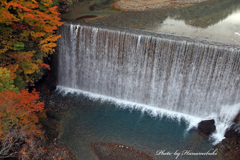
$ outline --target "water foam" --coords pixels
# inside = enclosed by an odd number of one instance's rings
[[[221,116],[214,114],[210,116],[206,117],[199,117],[193,116],[178,112],[168,110],[161,108],[156,107],[142,104],[128,101],[114,98],[115,97],[106,96],[81,90],[77,89],[70,88],[58,85],[56,90],[64,95],[69,94],[67,93],[74,94],[80,94],[85,96],[93,100],[99,100],[99,99],[103,102],[107,101],[114,104],[118,107],[124,109],[134,110],[138,110],[142,112],[142,114],[146,113],[152,117],[157,117],[161,118],[164,116],[176,120],[180,123],[180,120],[184,120],[188,126],[186,130],[187,131],[197,126],[200,121],[210,119],[214,119],[215,121],[216,128],[216,132],[211,135],[210,139],[213,139],[213,144],[215,144],[221,141],[224,137],[225,130],[232,124],[232,119],[233,121],[232,115],[235,115],[239,112],[236,112],[240,106],[240,104],[236,104],[232,106],[228,106],[224,109],[221,110]],[[233,112],[226,112],[226,110],[225,109],[229,110],[229,109]]]
[[[215,119],[217,131],[212,137],[216,142],[221,140],[227,127],[231,125],[233,119],[240,109],[240,50],[230,46],[226,47],[207,42],[197,41],[192,41],[184,39],[154,35],[150,34],[131,32],[127,30],[116,30],[109,28],[101,28],[76,24],[65,24],[60,28],[59,32],[62,36],[58,42],[58,80],[59,88],[69,92],[78,92],[93,98],[98,98],[119,104],[119,107],[140,110],[144,113],[154,116],[166,115],[180,119],[184,118],[189,124],[189,128],[196,126],[199,121],[209,119]]]

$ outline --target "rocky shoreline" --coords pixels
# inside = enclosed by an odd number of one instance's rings
[[[200,3],[208,0],[177,0],[179,1],[171,0],[135,0],[115,0],[115,2],[113,5],[114,8],[119,10],[126,11],[142,11],[156,9],[164,8],[169,7],[174,7],[182,5],[197,3]]]
[[[221,142],[217,144],[217,147],[219,151],[223,156],[226,160],[239,160],[240,158],[240,111],[234,120],[234,123],[227,129],[224,136],[226,138],[221,141]]]
[[[155,159],[151,156],[143,152],[138,151],[126,146],[120,145],[103,143],[99,142],[97,142],[92,144],[92,148],[99,159],[100,160],[111,160],[115,159],[122,160],[153,160]]]

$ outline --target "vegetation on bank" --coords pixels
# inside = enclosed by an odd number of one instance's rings
[[[68,159],[68,152],[64,149],[54,145],[50,146],[48,144],[43,130],[39,124],[39,113],[44,110],[44,103],[40,101],[39,93],[34,90],[30,91],[26,88],[35,84],[43,75],[46,70],[50,70],[50,66],[44,62],[49,56],[55,52],[56,42],[61,36],[56,34],[57,27],[62,25],[58,8],[58,4],[63,2],[63,0],[53,0],[0,0],[0,143],[0,158],[6,158],[13,157],[21,159]]]

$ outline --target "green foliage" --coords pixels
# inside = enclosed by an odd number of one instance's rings
[[[15,51],[19,51],[24,49],[24,43],[22,42],[18,42],[18,44],[14,45],[13,50]]]
[[[24,85],[25,87],[25,82],[22,80],[19,72],[16,72],[16,76],[17,75],[15,79],[14,80],[14,85],[18,88],[20,89],[18,90],[21,90],[25,88]]]
[[[5,68],[0,67],[0,92],[7,90],[14,91],[18,91],[18,87],[17,89],[14,85],[14,81],[12,79],[11,81],[11,76],[10,71],[9,71]]]
[[[58,6],[59,5],[59,1],[57,0],[53,0],[53,6]]]

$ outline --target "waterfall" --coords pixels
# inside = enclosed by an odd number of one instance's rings
[[[188,38],[182,39],[170,38],[162,36],[156,36],[153,34],[141,34],[129,32],[128,30],[119,30],[90,26],[70,24],[65,24],[60,28],[59,33],[63,36],[58,42],[58,82],[60,87],[71,88],[107,96],[122,100],[151,106],[202,118],[213,117],[219,121],[231,121],[240,109],[240,75],[240,50],[234,48],[221,46],[221,44],[211,44],[187,40]]]

